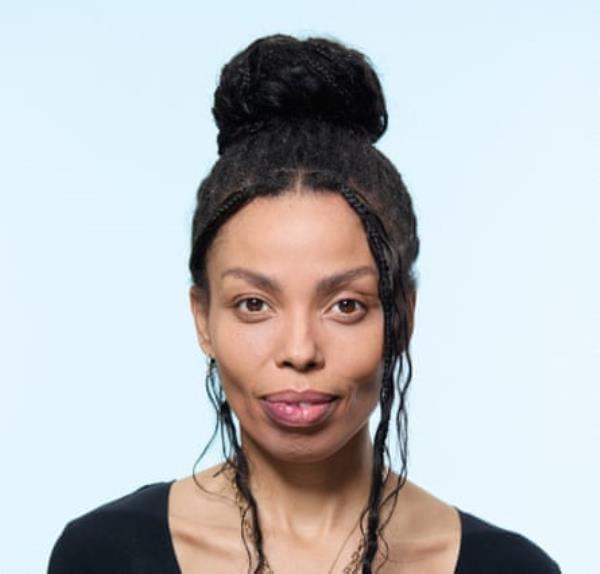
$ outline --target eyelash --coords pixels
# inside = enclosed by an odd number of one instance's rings
[[[245,311],[241,309],[241,305],[250,301],[256,302],[260,302],[262,304],[269,306],[265,301],[258,297],[247,297],[234,302],[234,308],[243,312],[249,315],[253,315],[261,313],[261,311]],[[356,299],[352,298],[344,298],[335,302],[332,306],[333,307],[340,304],[340,303],[349,302],[353,303],[359,307],[360,312],[364,313],[367,309],[367,306],[362,302]],[[354,312],[352,313],[341,313],[341,315],[348,317],[352,317],[358,313]]]

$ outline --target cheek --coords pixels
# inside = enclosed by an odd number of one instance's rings
[[[348,425],[357,428],[366,422],[378,404],[383,373],[383,323],[378,319],[371,322],[350,328],[339,329],[337,335],[330,338],[329,357],[329,364],[330,372],[334,372],[347,392],[347,402],[345,406]]]
[[[273,336],[268,323],[244,324],[231,317],[229,313],[221,313],[213,323],[214,327],[211,331],[211,339],[214,352],[219,364],[219,373],[224,389],[231,401],[235,404],[237,395],[250,392],[258,384],[263,372],[264,366],[268,365]]]
[[[251,323],[244,323],[237,318],[232,310],[216,307],[211,313],[210,324],[209,328],[211,341],[216,355],[220,357],[222,361],[231,361],[238,362],[244,359],[249,359],[253,362],[261,360],[268,352],[269,347],[273,344],[273,325],[270,321]]]
[[[327,335],[327,354],[330,368],[342,378],[350,381],[354,381],[361,386],[370,386],[380,381],[382,372],[383,340],[383,322],[379,315],[370,320],[353,326],[336,327]]]

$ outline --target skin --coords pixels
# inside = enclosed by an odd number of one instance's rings
[[[367,422],[377,404],[382,371],[383,315],[378,295],[378,274],[360,219],[339,195],[296,188],[276,198],[257,198],[227,221],[217,235],[206,256],[210,298],[191,288],[190,299],[199,342],[205,354],[214,357],[228,401],[240,421],[242,446],[250,462],[252,490],[259,506],[265,553],[276,574],[299,574],[342,571],[361,538],[357,523],[369,493],[372,446]],[[228,478],[212,467],[197,475],[203,491],[189,477],[172,484],[169,501],[169,525],[177,559],[183,574],[206,572],[247,572],[248,561],[240,535],[240,517]],[[460,544],[460,524],[457,510],[408,481],[400,492],[398,502],[384,534],[389,546],[389,560],[380,572],[410,574],[449,574],[454,572]],[[323,391],[339,397],[330,416],[317,427],[306,429],[285,429],[271,421],[262,408],[259,397],[287,389]],[[383,509],[384,518],[391,508]]]

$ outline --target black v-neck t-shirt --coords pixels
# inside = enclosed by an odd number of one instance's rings
[[[167,512],[168,498],[171,482],[162,482],[145,486],[128,495],[100,507],[72,521],[67,525],[53,548],[49,563],[48,574],[181,574],[176,558],[168,525]],[[462,527],[460,551],[454,574],[561,574],[558,565],[540,548],[524,536],[495,526],[458,509]]]

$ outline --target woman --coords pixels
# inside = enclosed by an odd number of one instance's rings
[[[411,200],[396,168],[373,145],[387,128],[387,112],[379,81],[364,55],[327,40],[272,36],[256,41],[223,68],[213,110],[219,130],[219,159],[200,187],[192,234],[190,302],[200,344],[208,359],[207,390],[219,416],[216,430],[224,439],[224,463],[179,481],[150,485],[71,522],[55,546],[50,563],[50,574],[71,572],[168,573],[241,572],[308,573],[369,572],[424,574],[501,572],[556,573],[559,567],[539,548],[525,537],[496,527],[439,500],[406,479],[406,392],[412,376],[409,348],[417,292],[412,268],[420,248]],[[397,474],[386,464],[389,425],[399,433],[401,468]],[[367,423],[378,404],[381,417],[372,441]]]

